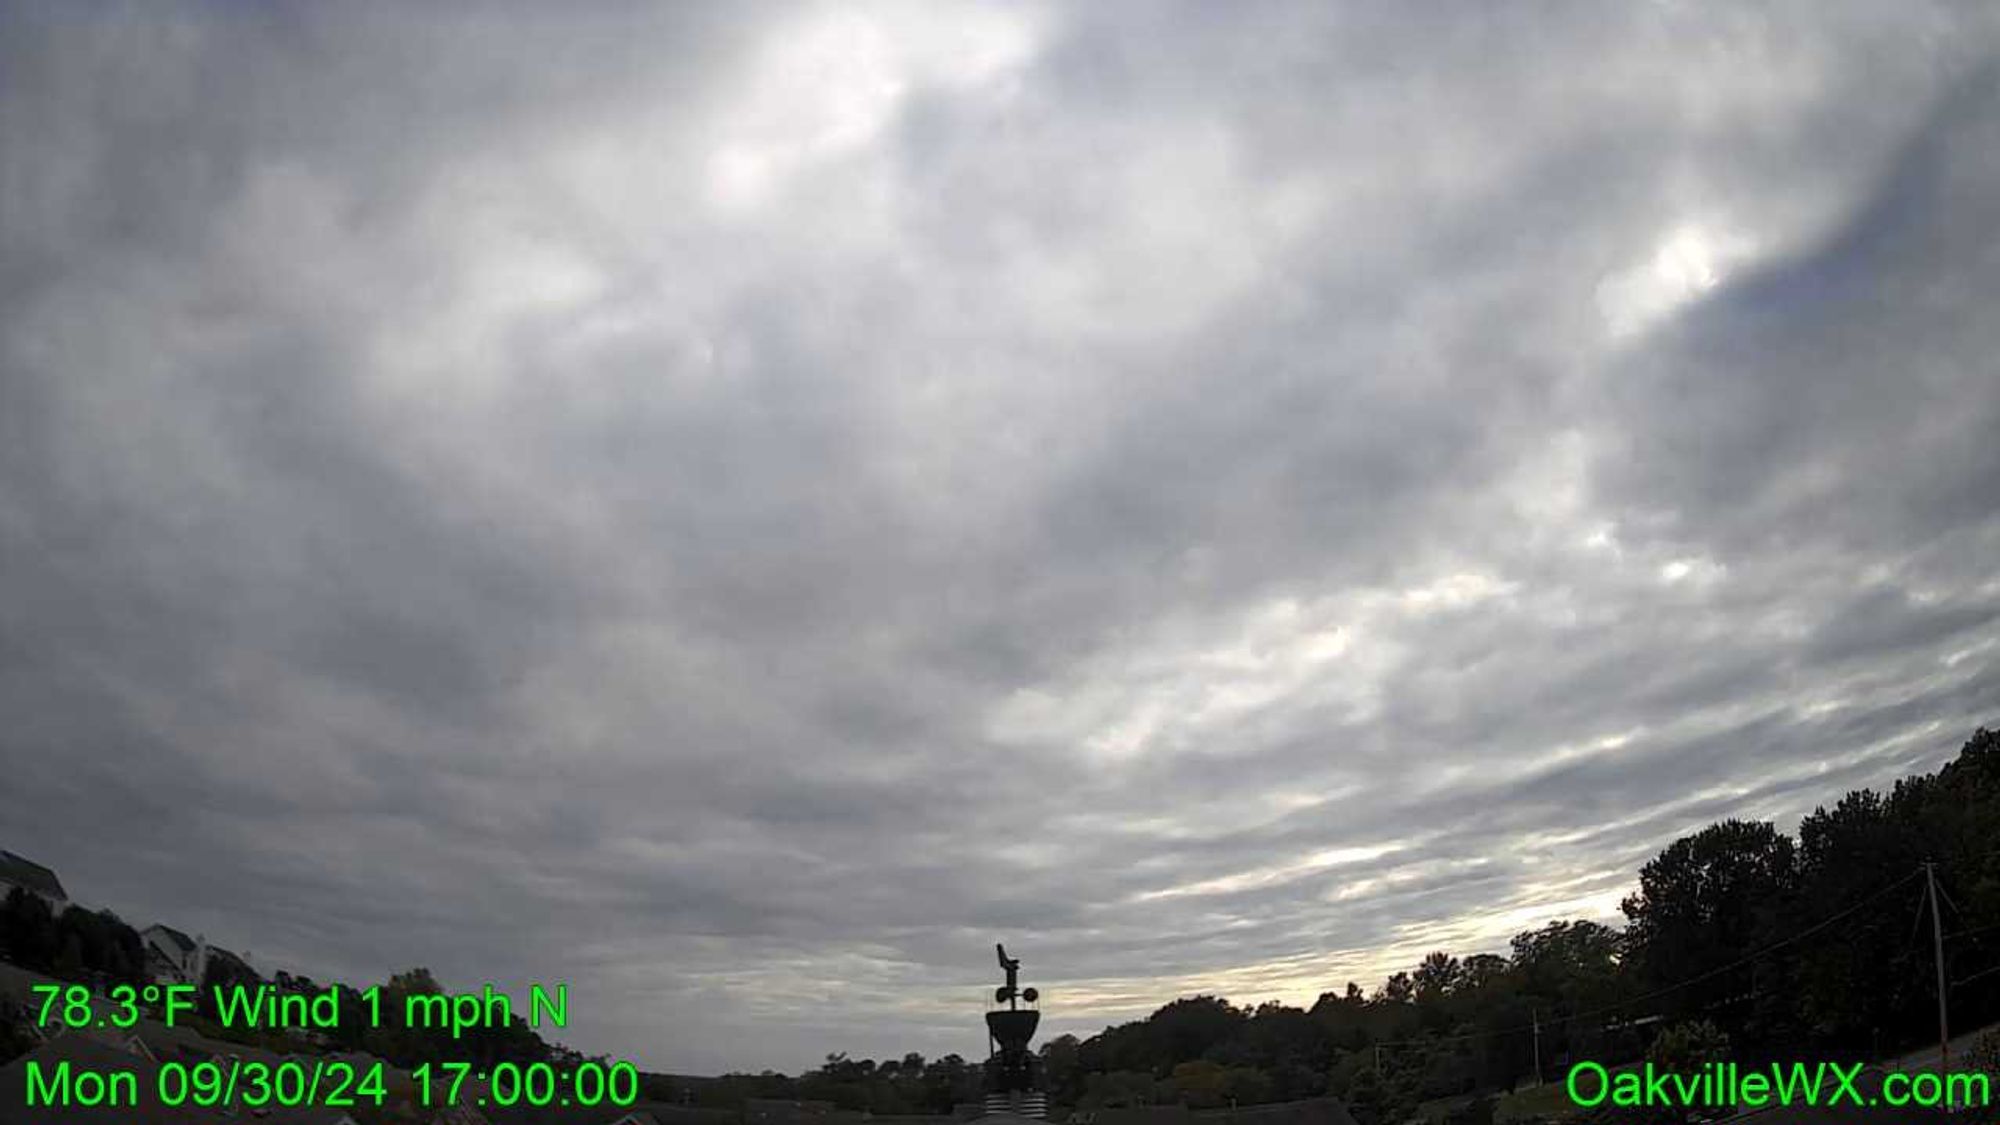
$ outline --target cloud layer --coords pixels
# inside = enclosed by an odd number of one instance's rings
[[[629,7],[399,10],[364,6],[7,8],[0,35],[0,843],[57,866],[79,897],[247,947],[259,964],[363,981],[421,962],[451,984],[572,982],[576,1045],[683,1072],[808,1066],[827,1050],[983,1054],[977,1014],[995,939],[1014,943],[1058,1030],[1088,1030],[1192,989],[1297,1001],[1445,947],[1470,952],[1554,916],[1611,914],[1640,862],[1676,834],[1726,814],[1790,821],[1819,801],[1941,761],[2000,703],[2000,392],[1990,294],[2000,290],[2000,38],[1980,6],[1807,3],[1746,10],[1671,3],[1421,14],[1399,5]]]

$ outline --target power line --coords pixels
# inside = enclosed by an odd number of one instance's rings
[[[1928,894],[1918,897],[1913,917],[1912,926],[1905,945],[1914,945],[1924,916],[1924,908],[1928,900]]]
[[[1811,926],[1764,946],[1729,963],[1637,996],[1563,1017],[1564,1024],[1601,1015],[1666,995],[1742,967],[1768,954],[1801,941],[1848,917],[1893,891],[1925,874],[1921,866],[1901,878],[1885,885],[1847,908]],[[1437,1038],[1382,1042],[1376,1045],[1393,1047],[1431,1045],[1517,1034],[1533,1030],[1533,1025],[1521,1025],[1516,1027],[1469,1033]]]
[[[2000,929],[2000,922],[1994,924],[1963,930],[1945,935],[1945,940],[1950,941],[1965,937],[1976,936],[1980,934]]]
[[[1798,942],[1840,921],[1923,874],[1919,868],[1900,879],[1888,884],[1844,910],[1792,935],[1769,944],[1730,963],[1645,994],[1589,1011],[1572,1015],[1567,1019],[1579,1019],[1601,1014],[1667,994],[1744,966],[1770,953]]]
[[[1989,968],[1951,982],[1950,987],[1957,987],[1996,973],[2000,973],[2000,964]]]
[[[1950,897],[1948,893],[1940,886],[1933,884],[1933,888],[1942,899],[1945,905],[1950,907],[1954,915],[1962,917],[1962,913],[1955,903]]]

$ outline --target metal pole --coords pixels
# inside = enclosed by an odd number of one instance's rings
[[[1536,1083],[1538,1087],[1544,1083],[1541,1061],[1539,1016],[1538,1009],[1531,1009],[1531,1017],[1533,1025],[1534,1045],[1534,1060]]]
[[[1947,1005],[1947,982],[1942,939],[1941,916],[1933,862],[1924,863],[1929,901],[1932,913],[1940,1043],[1940,1059],[1939,1078],[1947,1100],[1946,1108],[1949,1109],[1949,1039]]]

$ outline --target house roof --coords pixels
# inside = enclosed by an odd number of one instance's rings
[[[10,851],[0,849],[0,880],[26,888],[44,896],[65,900],[69,897],[53,870]]]
[[[227,949],[212,945],[207,948],[211,963],[224,962],[231,962],[245,969],[250,969],[248,962],[242,957]]]
[[[190,953],[196,949],[196,943],[193,938],[174,928],[163,924],[156,924],[146,929],[145,934],[150,934],[158,932],[165,936],[183,952]]]

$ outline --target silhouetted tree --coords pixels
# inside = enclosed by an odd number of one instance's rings
[[[1642,981],[1650,987],[1659,987],[1711,972],[1746,955],[1776,932],[1774,921],[1793,908],[1798,884],[1797,854],[1792,841],[1767,823],[1727,820],[1676,841],[1641,869],[1639,891],[1621,904],[1628,919],[1627,947]],[[1663,1000],[1671,1012],[1700,1013],[1722,999],[1742,993],[1751,985],[1748,969],[1726,973],[1679,990]]]

